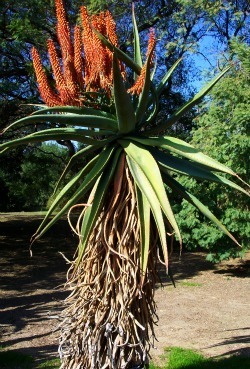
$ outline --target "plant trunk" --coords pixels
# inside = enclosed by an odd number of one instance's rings
[[[148,265],[143,282],[140,266],[140,230],[138,217],[134,184],[130,177],[128,169],[125,165],[118,192],[117,187],[108,193],[100,216],[96,225],[93,230],[83,257],[77,268],[73,262],[68,275],[66,287],[71,290],[71,294],[66,300],[66,307],[62,314],[61,333],[59,351],[62,363],[61,369],[123,369],[148,367],[150,347],[154,338],[154,324],[157,319],[154,298],[154,291],[156,280],[156,236],[150,247]]]

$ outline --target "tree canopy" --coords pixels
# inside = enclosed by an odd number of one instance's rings
[[[235,67],[213,90],[210,99],[201,106],[201,110],[195,121],[195,126],[192,131],[191,143],[224,164],[234,168],[238,175],[249,184],[250,129],[250,47],[243,43],[232,42],[231,49],[235,63]],[[178,215],[178,220],[180,221],[185,245],[190,248],[202,247],[210,251],[210,259],[215,261],[232,256],[242,255],[249,246],[250,228],[250,222],[249,203],[248,199],[240,194],[236,196],[231,189],[219,187],[213,184],[202,184],[194,180],[190,181],[183,177],[182,182],[196,193],[199,198],[204,200],[209,207],[236,237],[242,244],[243,248],[234,248],[231,242],[215,227],[211,223],[207,222],[201,224],[200,221],[203,217],[191,206],[184,201]]]

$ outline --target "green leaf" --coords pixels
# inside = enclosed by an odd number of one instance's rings
[[[93,152],[101,147],[101,145],[99,146],[94,146],[88,145],[90,146],[85,147],[77,152],[71,157],[66,166],[57,183],[54,189],[54,194],[57,192],[58,188],[68,172],[77,162],[80,158],[85,156]],[[92,160],[91,161],[92,163]]]
[[[85,137],[102,136],[114,135],[114,132],[105,130],[97,130],[99,131],[92,129],[75,128],[71,127],[69,128],[61,127],[63,128],[57,127],[59,128],[50,128],[38,131],[30,134],[30,136],[35,136],[41,134],[45,136],[52,136],[53,134],[57,135],[62,134],[76,136],[82,137],[81,136]]]
[[[156,149],[149,150],[150,151],[158,163],[165,168],[171,171],[177,172],[177,173],[190,176],[202,180],[206,180],[219,183],[220,184],[227,185],[240,191],[247,195],[250,195],[244,189],[233,182],[212,172],[193,163],[185,159],[182,159]]]
[[[137,24],[135,16],[134,5],[133,3],[132,6],[132,18],[133,26],[134,44],[134,59],[135,63],[141,67],[142,67],[142,60],[140,46],[140,39]],[[135,75],[134,80],[136,77]]]
[[[9,149],[16,146],[40,142],[49,141],[56,140],[54,141],[67,140],[71,140],[80,142],[89,145],[98,145],[99,140],[95,139],[92,139],[88,137],[84,136],[84,134],[89,136],[93,135],[98,136],[102,134],[99,132],[95,132],[87,130],[71,128],[52,128],[47,130],[42,130],[28,135],[24,137],[20,138],[0,144],[0,150],[7,148]],[[106,143],[110,142],[110,138],[102,141]],[[104,133],[106,136],[107,132],[106,130],[106,134]]]
[[[109,146],[104,148],[102,152],[100,153],[97,161],[92,169],[88,172],[83,181],[78,188],[67,202],[62,208],[46,226],[42,228],[52,211],[51,208],[55,209],[55,202],[53,203],[46,216],[42,223],[33,237],[33,243],[37,239],[41,237],[50,227],[68,211],[71,207],[77,203],[95,183],[96,181],[107,165],[111,156],[115,149],[115,145]],[[58,196],[56,200],[57,202],[61,201],[65,194],[65,187]]]
[[[159,168],[156,161],[150,153],[144,146],[125,140],[119,140],[118,142],[122,145],[127,155],[135,161],[141,169],[147,178],[151,185],[154,190],[163,211],[176,234],[181,242],[181,237],[178,226],[177,224],[164,187]]]
[[[141,267],[142,275],[141,280],[141,284],[142,286],[144,281],[146,270],[147,270],[149,250],[150,240],[150,205],[148,201],[146,196],[141,191],[138,186],[136,186],[136,190],[138,209],[138,213],[140,225],[140,231],[141,253]]]
[[[2,132],[2,134],[8,130],[20,124],[23,124],[50,123],[68,125],[92,128],[96,128],[114,131],[117,131],[117,121],[113,119],[106,117],[95,115],[84,115],[69,113],[65,114],[43,114],[31,115],[27,117],[20,119],[15,122],[11,124],[5,129]]]
[[[191,194],[179,183],[166,173],[164,175],[163,174],[164,182],[183,198],[185,199],[194,206],[211,221],[225,234],[233,240],[237,245],[241,247],[241,246],[238,242],[233,236],[226,228],[215,216],[212,212],[193,195]]]
[[[154,50],[155,49],[152,49],[147,59],[146,64],[146,72],[144,84],[143,89],[141,93],[137,109],[136,110],[136,120],[139,125],[143,117],[148,106],[149,100],[149,94],[151,85],[150,72],[151,57]]]
[[[173,65],[166,73],[163,77],[162,79],[156,88],[156,90],[158,97],[159,98],[165,87],[167,82],[169,81],[169,79],[174,71],[182,60],[182,58],[181,58],[177,60]]]
[[[53,202],[46,214],[45,217],[33,237],[38,238],[41,236],[36,236],[47,222],[47,221],[51,215],[65,197],[67,200],[67,196],[77,183],[82,181],[90,171],[96,163],[98,159],[99,155],[95,157],[89,162],[71,179],[63,188],[56,197]],[[50,225],[52,225],[56,222],[54,222]]]
[[[81,115],[85,115],[90,116],[88,115],[100,116],[102,117],[111,119],[116,120],[116,118],[113,114],[100,110],[95,109],[90,107],[85,107],[65,106],[60,106],[58,107],[52,107],[40,109],[32,113],[31,115],[38,115],[52,113],[71,113]]]
[[[120,133],[128,133],[134,131],[136,122],[134,108],[130,96],[127,92],[124,84],[120,69],[119,62],[114,52],[113,61],[113,75],[114,93],[114,97],[119,130]]]
[[[151,91],[151,95],[148,100],[148,104],[147,107],[149,115],[145,122],[143,120],[142,123],[138,126],[141,127],[143,126],[145,129],[146,125],[147,125],[154,121],[158,113],[159,103],[159,101],[157,93],[155,88],[152,82],[151,83],[150,89]]]
[[[131,173],[135,181],[141,192],[147,199],[153,214],[158,231],[162,247],[166,267],[168,270],[168,255],[166,237],[166,232],[160,203],[158,198],[152,186],[138,164],[131,157],[127,156],[126,159]]]
[[[148,124],[152,122],[156,116],[157,112],[158,112],[159,98],[163,91],[166,85],[166,84],[174,71],[182,60],[182,58],[181,58],[177,60],[173,65],[167,72],[163,77],[157,87],[152,86],[152,83],[151,86],[151,90],[152,94],[149,98],[148,102],[148,106],[154,104],[154,109],[150,116],[147,120],[146,123]]]
[[[212,168],[214,170],[227,173],[231,175],[236,175],[231,169],[206,155],[202,153],[191,145],[180,139],[168,136],[156,137],[143,138],[135,137],[130,136],[129,138],[134,141],[138,142],[144,145],[147,145],[164,149],[187,158],[197,163],[199,163]]]
[[[161,132],[165,130],[170,126],[175,123],[188,111],[194,106],[198,104],[201,100],[213,87],[224,75],[232,67],[230,66],[226,68],[211,81],[199,92],[191,99],[174,113],[172,115],[169,119],[167,119],[165,123],[160,124],[156,127],[147,132],[147,134],[155,134]]]
[[[120,154],[122,150],[119,147],[113,155],[113,157],[110,157],[108,166],[106,169],[101,175],[96,188],[94,195],[94,199],[92,205],[86,209],[81,228],[80,242],[78,250],[78,255],[76,263],[75,268],[76,269],[80,262],[83,255],[90,235],[95,225],[102,207],[104,200],[115,171]]]

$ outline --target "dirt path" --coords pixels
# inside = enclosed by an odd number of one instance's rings
[[[41,217],[37,216],[29,218],[25,215],[0,215],[0,242],[1,246],[0,269],[0,345],[9,347],[31,355],[39,361],[57,356],[57,344],[58,332],[53,332],[57,325],[57,317],[62,306],[62,300],[66,295],[62,287],[57,287],[64,283],[67,266],[65,260],[58,254],[58,250],[64,253],[68,258],[72,257],[76,240],[72,242],[72,236],[69,231],[66,221],[62,221],[45,237],[33,248],[33,258],[29,257],[29,238],[39,224]],[[250,320],[249,310],[250,304],[250,289],[249,274],[250,255],[243,261],[238,260],[226,262],[216,267],[206,261],[204,253],[184,253],[180,262],[177,257],[173,261],[173,270],[176,282],[175,289],[167,279],[164,288],[158,288],[156,292],[156,299],[158,307],[159,321],[156,331],[158,339],[152,352],[154,358],[160,355],[166,346],[178,346],[198,349],[208,356],[239,354],[250,356],[249,342]],[[55,241],[55,234],[62,235]]]
[[[187,253],[183,255],[181,263],[177,260],[174,264],[176,279],[176,289],[169,286],[156,291],[156,299],[158,303],[159,324],[157,330],[158,341],[156,352],[161,352],[164,346],[180,346],[186,348],[192,348],[202,351],[204,355],[215,357],[221,355],[229,355],[238,354],[250,356],[250,283],[249,276],[250,254],[245,261],[235,260],[224,262],[216,267],[207,262],[203,253]]]

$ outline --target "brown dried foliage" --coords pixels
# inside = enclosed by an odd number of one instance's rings
[[[90,237],[87,248],[79,266],[75,271],[75,266],[73,262],[67,286],[73,291],[66,301],[67,306],[63,313],[63,320],[61,326],[62,333],[59,350],[62,361],[61,369],[92,368],[124,369],[143,362],[148,366],[148,360],[150,345],[154,336],[154,325],[156,318],[154,298],[154,288],[156,281],[155,271],[156,249],[157,237],[151,244],[148,266],[143,286],[141,286],[140,253],[140,233],[134,185],[126,166],[122,175],[115,184],[117,191],[113,190],[108,194],[98,221]]]

